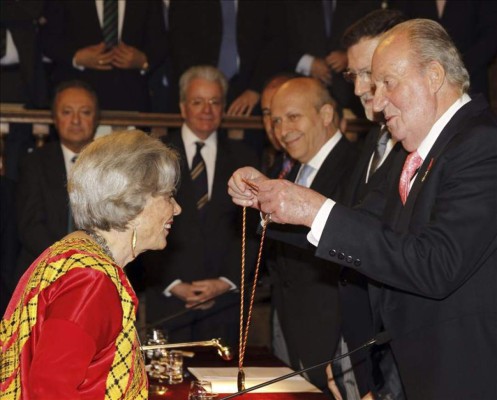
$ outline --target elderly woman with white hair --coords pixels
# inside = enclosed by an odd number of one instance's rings
[[[145,369],[134,324],[137,306],[137,298],[122,268],[144,251],[164,249],[174,218],[182,210],[173,197],[178,179],[178,155],[157,140],[140,131],[125,131],[114,133],[96,140],[82,151],[68,179],[70,202],[76,224],[80,230],[70,234],[44,251],[21,278],[0,325],[0,344],[2,351],[0,366],[0,391],[2,398],[57,399],[146,399],[148,395]]]

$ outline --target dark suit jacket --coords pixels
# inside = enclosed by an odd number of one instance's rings
[[[471,79],[471,92],[476,93],[482,93],[489,97],[488,68],[497,55],[497,26],[495,22],[497,18],[497,2],[482,0],[469,0],[447,1],[442,18],[439,18],[435,0],[429,1],[416,1],[396,0],[391,3],[391,7],[399,8],[410,18],[426,18],[439,22],[448,32],[460,52]]]
[[[467,104],[456,113],[443,130],[420,169],[405,206],[401,205],[398,190],[398,178],[407,153],[401,151],[395,161],[395,176],[387,196],[373,193],[364,200],[363,208],[377,210],[381,208],[377,205],[383,203],[385,212],[380,220],[336,204],[331,213],[317,250],[317,255],[354,269],[383,284],[380,288],[370,290],[375,306],[392,338],[392,347],[408,399],[437,399],[454,398],[497,399],[495,379],[497,368],[497,337],[496,333],[497,295],[495,288],[497,277],[497,119],[480,97]]]
[[[166,298],[162,293],[170,283],[177,279],[187,282],[224,276],[238,286],[240,281],[241,221],[241,208],[234,205],[227,193],[227,182],[234,171],[242,166],[257,165],[258,161],[254,153],[242,143],[227,139],[222,133],[218,133],[218,145],[214,179],[211,198],[206,206],[204,223],[200,220],[193,194],[194,190],[180,132],[172,132],[165,137],[164,142],[178,151],[181,158],[181,179],[176,198],[182,209],[182,214],[175,218],[173,227],[167,239],[168,243],[166,250],[146,253],[143,261],[147,266],[150,281],[147,293],[147,320],[154,321],[183,309],[185,305],[174,297]],[[249,240],[247,266],[253,266],[253,259],[256,253],[254,242]],[[255,223],[251,224],[246,232],[255,232]],[[248,213],[254,222],[258,216],[256,212]]]
[[[68,231],[69,203],[67,189],[67,181],[66,172],[62,150],[59,142],[51,142],[29,154],[22,162],[16,196],[18,231],[22,247],[19,256],[17,266],[17,280],[33,261],[48,247],[65,236]]]
[[[289,1],[287,5],[288,10],[287,21],[287,29],[289,37],[289,60],[291,69],[295,70],[298,62],[304,54],[309,54],[315,57],[324,58],[333,50],[344,50],[341,44],[341,38],[347,27],[371,11],[381,8],[381,1],[359,1],[337,0],[335,9],[332,16],[331,33],[330,38],[326,38],[322,0],[307,0],[305,1]],[[362,107],[353,92],[353,86],[344,80],[342,74],[333,72],[332,77],[333,81],[330,92],[342,107],[353,107],[353,111],[363,115]]]
[[[10,31],[19,56],[19,71],[23,86],[23,91],[17,95],[24,99],[26,108],[41,108],[48,107],[48,98],[46,77],[43,68],[40,41],[38,36],[40,19],[43,8],[43,1],[21,1],[5,0],[0,3],[0,21],[1,25]],[[2,91],[6,91],[6,86],[10,84],[9,79],[2,79]],[[2,96],[2,100],[8,102],[17,102],[17,99],[9,99]],[[2,75],[4,71],[0,71]]]
[[[333,357],[340,337],[341,325],[341,314],[338,295],[338,284],[339,268],[330,268],[329,263],[314,256],[314,250],[306,239],[308,228],[273,224],[268,227],[267,238],[276,241],[275,254],[267,261],[273,287],[273,300],[287,345],[293,369],[301,369],[300,362],[305,368]],[[356,160],[356,152],[352,144],[343,137],[327,156],[312,183],[311,188],[327,196],[334,196],[344,183]],[[308,373],[312,382],[323,389],[327,387],[326,376],[324,367]],[[289,179],[295,180],[297,168]],[[298,247],[303,243],[305,247]]]
[[[231,79],[228,101],[233,100],[245,90],[249,89],[260,92],[265,81],[285,68],[286,64],[284,21],[279,12],[280,3],[245,0],[239,0],[237,8],[237,44],[240,63],[238,75]],[[203,0],[199,1],[191,0],[172,0],[170,4],[170,36],[173,68],[178,77],[188,68],[195,65],[206,64],[217,66],[222,38],[222,15],[219,0]]]
[[[88,69],[81,71],[73,67],[72,61],[76,51],[87,46],[98,44],[103,41],[102,29],[99,22],[94,1],[77,1],[56,0],[47,2],[45,13],[47,22],[42,31],[42,38],[44,53],[54,61],[53,84],[70,79],[81,79],[91,84],[98,94],[100,105],[102,109],[146,111],[148,106],[147,76],[141,74],[139,70],[125,70],[115,68],[109,71],[100,71]],[[152,69],[160,64],[166,54],[165,31],[161,0],[128,1],[126,3],[121,40],[128,45],[135,47],[145,53]]]
[[[357,348],[374,336],[373,321],[370,305],[368,290],[368,283],[376,286],[376,282],[369,279],[352,269],[341,267],[339,288],[343,319],[343,335],[349,349]],[[382,184],[391,169],[397,153],[402,150],[400,143],[395,145],[379,168],[366,180],[369,163],[374,152],[380,131],[379,125],[372,128],[366,136],[358,161],[350,175],[342,197],[338,201],[342,204],[351,207],[361,204],[366,195]],[[351,357],[354,368],[354,372],[359,392],[363,396],[381,382],[372,382],[373,376],[376,376],[369,358],[370,348],[363,351],[354,353]]]

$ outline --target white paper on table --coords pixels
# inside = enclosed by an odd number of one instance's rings
[[[190,367],[187,369],[199,380],[206,380],[211,382],[213,392],[218,393],[233,393],[237,392],[237,382],[238,368],[234,367],[206,368]],[[319,389],[299,375],[297,375],[287,379],[253,391],[256,393],[272,393],[307,392],[322,393]],[[289,367],[244,367],[245,377],[245,387],[249,388],[293,372]]]

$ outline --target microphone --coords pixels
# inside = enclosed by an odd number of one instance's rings
[[[320,363],[276,378],[237,392],[222,398],[219,400],[225,400],[234,398],[246,393],[265,387],[270,385],[287,379],[296,375],[298,375],[308,371],[337,361],[361,350],[369,347],[373,345],[381,345],[386,343],[391,340],[390,334],[386,331],[382,331],[373,338],[369,340],[362,345],[346,353],[334,358]]]

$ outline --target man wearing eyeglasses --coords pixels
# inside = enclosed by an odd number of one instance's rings
[[[343,47],[347,49],[348,67],[344,74],[344,78],[354,85],[354,94],[359,97],[367,119],[376,123],[367,134],[357,163],[349,178],[348,184],[340,201],[351,207],[360,204],[365,196],[382,182],[392,165],[395,155],[402,147],[391,136],[386,128],[382,114],[373,112],[373,91],[371,75],[371,68],[373,53],[379,43],[381,35],[389,29],[406,19],[400,11],[385,9],[373,11],[352,24],[345,32],[342,38]],[[342,268],[340,274],[340,295],[343,312],[343,338],[340,354],[359,346],[373,336],[373,322],[368,291],[368,278],[351,269]],[[396,367],[387,345],[380,349],[376,349],[372,359],[367,351],[352,354],[351,360],[357,391],[361,398],[373,393],[377,396],[399,400],[404,398]],[[349,380],[337,380],[342,393],[349,394],[352,388],[348,387]],[[334,363],[333,374],[339,378],[341,370],[347,370],[346,364]],[[332,371],[328,369],[329,379]],[[331,386],[336,381],[330,380]],[[374,323],[380,324],[377,318]]]
[[[144,262],[149,273],[152,285],[147,288],[147,321],[155,322],[189,308],[195,308],[188,312],[161,325],[168,331],[170,342],[206,340],[219,337],[227,344],[236,344],[238,321],[237,294],[229,293],[196,307],[195,303],[200,303],[236,288],[239,282],[241,237],[241,212],[232,203],[226,192],[226,184],[232,172],[246,163],[255,166],[259,164],[255,153],[240,142],[230,140],[219,130],[223,115],[228,84],[223,74],[213,66],[196,66],[187,70],[180,78],[180,108],[184,123],[180,131],[168,133],[163,142],[179,151],[181,158],[181,185],[176,196],[182,202],[183,216],[175,221],[175,234],[168,237],[168,252],[161,251],[146,257]],[[247,254],[255,256],[254,235],[249,236]],[[258,214],[253,212],[253,227],[246,232],[255,232]],[[253,267],[253,260],[247,260],[247,265]]]

